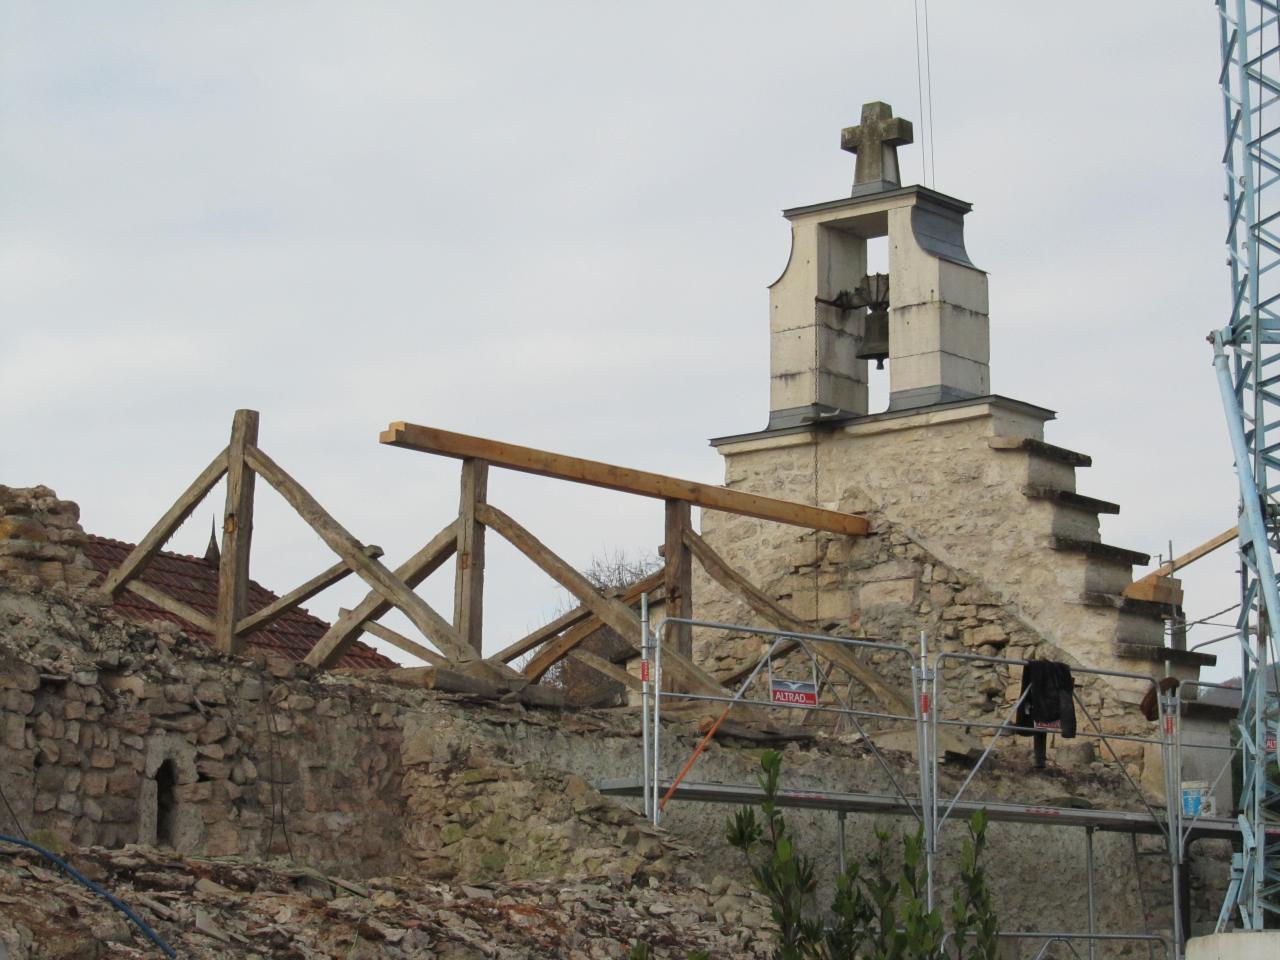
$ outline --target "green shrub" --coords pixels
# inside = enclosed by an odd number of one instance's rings
[[[893,865],[891,834],[877,830],[877,847],[864,864],[852,863],[838,879],[829,917],[825,921],[814,913],[812,903],[817,882],[813,860],[797,849],[777,804],[781,754],[767,750],[761,759],[760,785],[764,794],[758,817],[753,808],[742,808],[730,817],[725,834],[729,843],[744,854],[755,887],[768,898],[777,928],[776,960],[938,960],[950,952],[961,960],[997,960],[997,922],[981,861],[987,822],[985,810],[972,815],[961,855],[960,883],[946,917],[952,930],[945,950],[944,911],[925,907],[925,851],[922,831],[902,837],[901,866]]]

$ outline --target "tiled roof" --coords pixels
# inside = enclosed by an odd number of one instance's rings
[[[137,579],[213,618],[216,612],[218,585],[218,571],[215,565],[204,559],[161,551],[144,566]],[[328,624],[299,607],[290,611],[265,628],[246,636],[247,647],[267,650],[294,661],[301,661],[328,628]],[[212,644],[213,638],[208,632],[158,607],[125,588],[117,597],[112,607],[124,617],[135,622],[167,621],[177,624],[188,635]],[[102,575],[122,562],[133,549],[133,544],[87,534],[83,546],[85,555]],[[357,640],[336,665],[343,667],[391,668],[398,664]],[[250,580],[248,606],[252,612],[275,601],[278,596]]]

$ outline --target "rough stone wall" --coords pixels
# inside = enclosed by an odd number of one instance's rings
[[[744,864],[722,841],[727,807],[682,802],[669,807],[662,832],[651,830],[637,813],[638,803],[604,798],[588,785],[603,778],[637,776],[640,765],[639,718],[630,710],[563,713],[375,684],[339,674],[317,676],[288,662],[221,658],[172,628],[139,628],[66,589],[66,579],[22,573],[0,583],[0,786],[24,829],[60,844],[118,846],[161,839],[193,855],[291,855],[302,863],[356,877],[408,870],[460,882],[512,883],[601,876],[613,884],[686,888],[685,871],[700,875],[697,913],[729,919],[742,916]],[[942,642],[964,649],[1020,649],[1028,644],[1016,618],[901,530],[888,523],[845,555],[832,539],[810,537],[816,572],[856,590],[861,630],[904,630],[924,615]],[[996,899],[1005,927],[1080,927],[1084,898],[1083,838],[1061,829],[1000,824],[992,828],[991,860]],[[1059,804],[1066,795],[1105,807],[1126,796],[1119,774],[1094,757],[1076,756],[1079,774],[1062,769],[1030,774],[1016,755],[1004,755],[970,787],[973,797]],[[786,784],[799,789],[891,793],[889,774],[856,738],[819,735],[809,743],[786,748]],[[1100,928],[1132,931],[1140,908],[1127,836],[1098,836]],[[755,781],[758,748],[715,741],[694,769],[694,779],[746,785]],[[834,875],[835,817],[826,813],[794,811],[787,818],[826,879]],[[700,731],[672,716],[663,738],[663,769],[677,770],[700,739]],[[850,817],[848,851],[852,859],[870,851],[876,826],[901,829],[910,824],[890,818]],[[1192,871],[1202,913],[1218,891],[1220,863],[1208,855]],[[810,572],[778,565],[777,595],[794,605]],[[890,768],[902,784],[915,782],[911,753],[890,751]],[[964,706],[982,717],[1003,694],[995,686]],[[963,835],[957,823],[943,836],[944,868],[949,868]],[[760,531],[774,548],[793,545],[794,531]],[[172,804],[162,803],[164,763],[173,774]],[[944,769],[944,784],[955,790],[964,771]]]
[[[14,488],[0,485],[0,574],[15,586],[31,589],[42,585],[53,586],[82,587],[92,580],[95,570],[78,549],[84,535],[79,525],[79,506],[73,502],[61,500],[48,487]]]
[[[1028,485],[1075,492],[1074,467],[1024,452],[993,450],[987,442],[996,435],[1040,436],[1038,418],[1021,417],[978,404],[936,414],[858,424],[813,438],[804,435],[725,448],[727,486],[853,512],[874,512],[905,533],[937,560],[987,590],[1045,640],[1070,657],[1096,666],[1126,669],[1111,646],[1116,636],[1117,613],[1080,603],[1083,591],[1119,592],[1131,579],[1126,568],[1091,562],[1085,556],[1049,549],[1049,537],[1098,540],[1098,517],[1025,496]],[[771,533],[745,550],[736,518],[707,513],[703,534],[771,579],[786,572],[787,556],[773,556],[794,534]],[[840,613],[854,598],[820,596],[821,613]],[[811,617],[813,590],[810,586],[798,612]],[[805,556],[804,550],[791,549],[791,556]]]
[[[737,561],[757,584],[798,615],[813,614],[815,585],[819,593],[815,629],[835,635],[868,638],[904,645],[912,655],[918,650],[919,634],[925,632],[931,652],[1025,659],[1072,659],[1068,653],[1045,640],[993,592],[938,559],[903,529],[871,511],[872,533],[864,538],[845,538],[790,532],[790,558],[783,548],[774,553],[737,554]],[[1019,667],[953,659],[942,678],[940,703],[944,719],[993,724],[1003,723],[1021,691]],[[1152,737],[1156,728],[1137,711],[1142,692],[1126,687],[1116,688],[1083,674],[1077,676],[1082,700],[1107,731]],[[720,675],[731,675],[759,657],[768,644],[759,637],[700,630],[695,641],[695,656]],[[756,619],[743,603],[704,578],[695,584],[699,618],[740,624]],[[856,655],[910,700],[912,666],[907,654],[862,650]],[[831,675],[845,702],[862,709],[883,710],[870,693],[838,670]],[[1093,740],[1055,741],[1054,756],[1059,763],[1088,763],[1098,756]],[[736,517],[716,522],[714,536],[719,543],[733,543],[761,522]],[[1135,779],[1142,774],[1144,752],[1138,743],[1119,747]],[[803,657],[789,656],[789,671],[798,676],[811,670]],[[1148,777],[1153,800],[1163,801],[1162,777]],[[1001,748],[1004,753],[1017,750],[1017,741]],[[974,726],[973,733],[990,735],[990,730]]]
[[[479,704],[425,691],[375,685],[345,676],[306,677],[274,663],[279,676],[250,662],[227,662],[187,647],[185,638],[128,629],[54,596],[0,594],[0,626],[5,654],[1,767],[4,793],[28,832],[41,831],[68,844],[118,846],[146,836],[148,791],[157,757],[179,757],[175,845],[190,855],[293,855],[298,861],[353,877],[416,870],[454,882],[501,883],[597,876],[619,884],[673,884],[679,871],[695,872],[711,913],[726,916],[747,907],[732,879],[743,877],[744,865],[722,840],[727,807],[682,802],[669,807],[663,831],[654,831],[638,816],[635,802],[606,799],[588,785],[604,778],[638,775],[640,756],[637,716],[626,710],[565,714],[508,704]],[[1081,839],[1072,831],[1001,824],[991,828],[997,906],[1008,926],[1075,925],[1085,893]],[[821,737],[786,749],[786,783],[794,788],[890,793],[893,784],[865,747],[847,738]],[[970,787],[976,797],[1019,797],[1049,803],[1069,794],[1104,805],[1125,794],[1117,774],[1095,761],[1080,778],[1058,771],[1029,775],[1022,764],[1004,761]],[[1100,917],[1104,929],[1131,930],[1138,907],[1127,837],[1098,837]],[[698,763],[693,777],[713,782],[752,783],[760,751],[717,741]],[[834,815],[795,811],[787,817],[826,880],[834,874]],[[675,719],[665,727],[663,768],[677,770],[701,736]],[[850,817],[848,846],[851,859],[871,849],[874,827],[905,829],[900,819]],[[915,782],[910,753],[888,754],[901,783]],[[963,826],[955,823],[943,839],[948,865],[962,838]],[[955,790],[963,771],[946,772],[945,783]],[[1041,881],[1047,871],[1054,876],[1051,895]]]
[[[1118,612],[1081,603],[1085,591],[1119,591],[1129,578],[1085,558],[1048,548],[1051,535],[1097,540],[1097,518],[1025,496],[1029,484],[1074,491],[1073,468],[990,447],[986,441],[995,434],[1038,434],[1039,422],[1012,422],[978,404],[962,417],[892,420],[822,435],[817,443],[804,434],[731,448],[726,458],[726,482],[735,488],[867,515],[873,527],[868,537],[844,538],[712,511],[703,512],[703,536],[747,578],[819,631],[902,644],[915,651],[923,630],[933,651],[1056,661],[1149,675],[1155,665],[1116,658]],[[1019,695],[1019,668],[953,661],[943,680],[948,719],[1000,723]],[[1136,709],[1149,685],[1139,681],[1092,678],[1078,673],[1082,699],[1107,732],[1151,736],[1155,728]],[[695,639],[695,654],[723,677],[760,657],[762,640],[702,630]],[[695,567],[694,596],[698,618],[730,623],[752,623],[759,618]],[[1136,779],[1141,777],[1155,800],[1164,796],[1158,746],[1128,744],[1116,748]],[[906,658],[874,652],[861,655],[905,695],[911,688]],[[1098,753],[1091,742],[1058,741],[1058,762],[1089,763]],[[849,699],[870,709],[880,708],[855,682]]]
[[[3,746],[0,750],[0,780],[27,830],[46,831],[78,845],[168,841],[170,846],[207,855],[292,853],[316,865],[383,871],[399,866],[397,814],[400,808],[399,766],[394,761],[397,730],[387,722],[379,700],[357,687],[310,683],[288,662],[225,661],[175,631],[150,631],[121,622],[108,613],[74,599],[0,591],[0,631],[4,642],[0,676]],[[172,791],[162,790],[166,763],[173,779]]]

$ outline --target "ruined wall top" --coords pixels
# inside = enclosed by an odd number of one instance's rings
[[[59,586],[82,590],[95,578],[96,572],[80,550],[85,534],[79,523],[80,510],[76,503],[59,499],[54,491],[47,487],[13,488],[0,484],[0,577],[12,586],[29,590],[47,586]]]

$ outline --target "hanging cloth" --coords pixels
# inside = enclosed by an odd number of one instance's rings
[[[1037,769],[1044,769],[1047,734],[1053,732],[1067,739],[1076,737],[1076,720],[1074,706],[1074,681],[1069,667],[1063,663],[1051,661],[1031,661],[1025,665],[1022,672],[1020,694],[1025,694],[1017,710],[1015,720],[1020,735],[1034,735],[1035,765]]]

